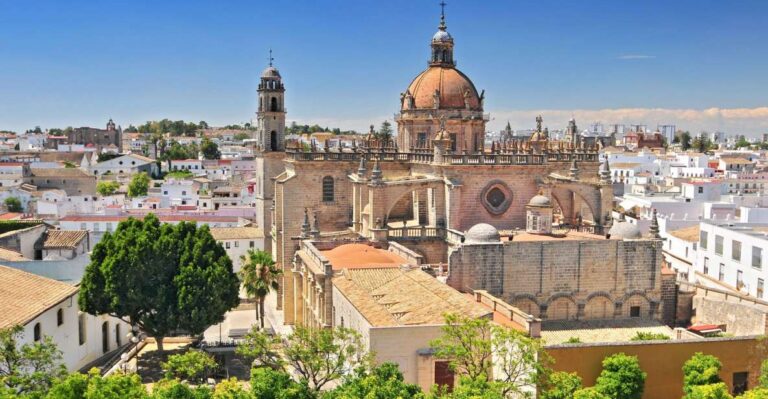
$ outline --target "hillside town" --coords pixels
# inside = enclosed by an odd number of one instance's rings
[[[768,292],[768,133],[753,139],[738,132],[692,132],[686,126],[633,124],[570,120],[566,126],[548,126],[546,113],[519,127],[490,131],[485,94],[456,66],[454,42],[443,10],[432,38],[415,38],[429,43],[428,65],[390,102],[398,109],[392,121],[372,121],[367,133],[289,123],[285,103],[293,82],[284,79],[271,55],[254,88],[258,106],[249,123],[216,127],[204,122],[160,120],[124,127],[106,116],[103,127],[40,128],[0,134],[0,362],[0,397],[84,397],[86,391],[115,389],[114,397],[311,398],[768,398]],[[369,393],[386,386],[393,392]]]

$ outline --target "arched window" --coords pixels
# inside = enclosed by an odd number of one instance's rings
[[[41,340],[41,327],[40,323],[36,323],[33,328],[34,340],[36,342]]]
[[[57,312],[57,326],[61,326],[63,323],[63,309],[58,309]]]
[[[120,324],[118,323],[116,323],[115,332],[115,340],[117,347],[120,347],[122,345],[122,341]]]
[[[275,112],[279,111],[278,110],[278,104],[277,99],[276,97],[272,97],[271,100],[270,111]]]
[[[323,202],[334,202],[334,179],[330,176],[325,176],[322,181],[322,198]]]
[[[78,316],[78,331],[79,345],[83,345],[86,341],[87,336],[86,335],[86,318],[85,313],[81,312]]]

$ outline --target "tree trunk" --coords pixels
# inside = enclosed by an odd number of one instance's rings
[[[164,350],[163,341],[164,337],[162,336],[155,336],[155,340],[157,345],[157,351],[162,353]]]
[[[255,315],[256,319],[255,321],[257,325],[258,325],[260,317],[259,310],[258,302],[256,301],[254,301]]]
[[[259,300],[259,304],[261,319],[260,318],[261,327],[262,331],[265,327],[264,321],[265,311],[265,298],[260,296]]]

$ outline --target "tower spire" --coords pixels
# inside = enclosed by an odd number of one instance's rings
[[[269,66],[272,67],[273,65],[274,58],[272,56],[272,50],[270,47],[269,52]]]
[[[446,4],[445,1],[441,1],[439,4],[441,7],[441,19],[439,27],[440,30],[444,30],[446,29],[445,18],[445,8]]]

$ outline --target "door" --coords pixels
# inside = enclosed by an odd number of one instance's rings
[[[445,361],[436,361],[434,364],[434,382],[436,385],[445,387],[446,391],[451,392],[453,388],[454,382],[454,372],[450,369],[449,362]]]
[[[108,322],[104,322],[102,325],[102,347],[103,353],[107,353],[109,350],[109,327]]]

